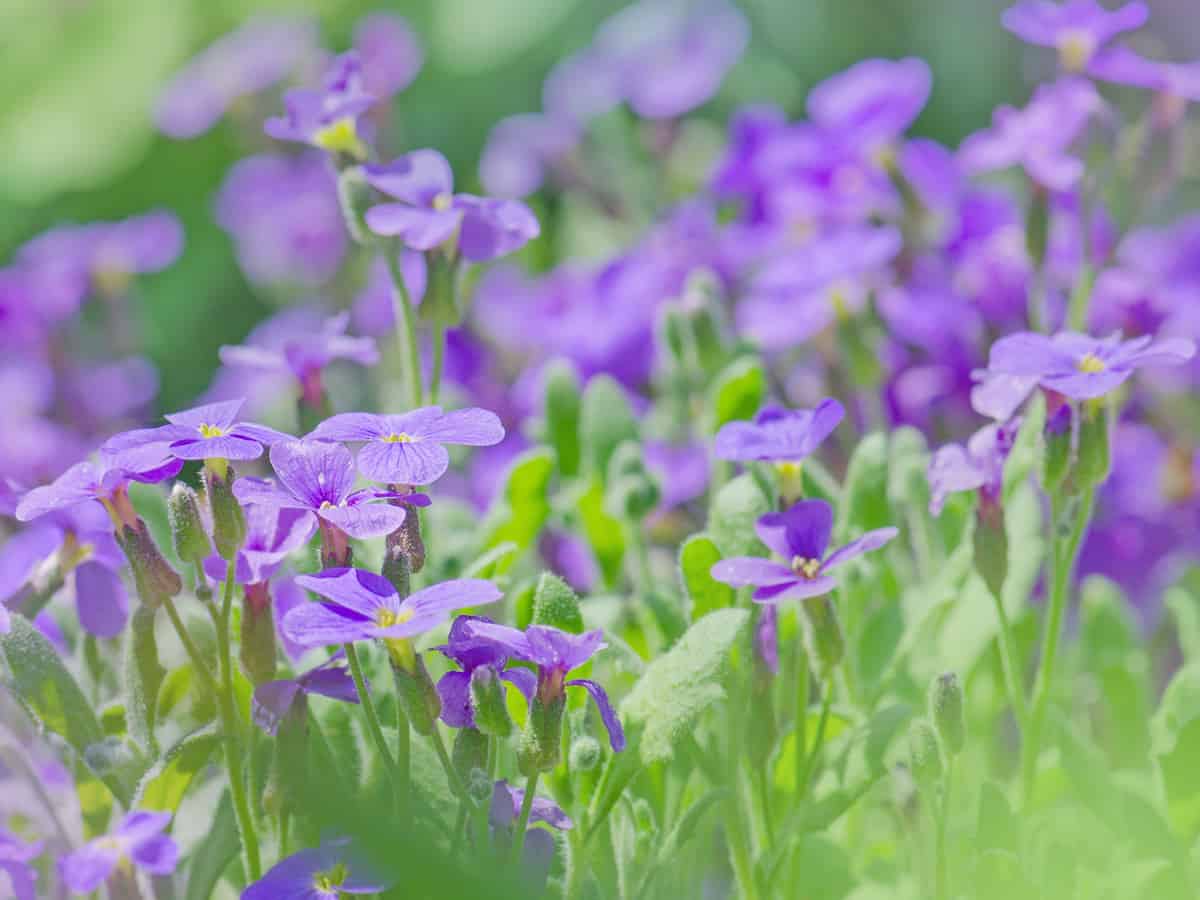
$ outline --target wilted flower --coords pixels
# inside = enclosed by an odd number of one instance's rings
[[[59,862],[60,875],[67,887],[78,893],[89,893],[100,887],[124,860],[153,875],[167,875],[174,871],[178,858],[178,849],[174,840],[164,832],[171,820],[170,812],[135,811],[127,813],[115,831],[110,834],[93,840],[81,848],[61,858]]]
[[[714,445],[715,453],[718,458],[743,462],[758,461],[781,462],[797,462],[812,454],[834,430],[844,417],[844,408],[837,399],[827,398],[811,410],[788,410],[772,405],[765,407],[757,414],[752,422],[738,421],[727,423],[717,433]]]

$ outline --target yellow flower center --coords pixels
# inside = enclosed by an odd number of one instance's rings
[[[1086,31],[1078,30],[1065,32],[1058,43],[1058,48],[1060,65],[1065,71],[1075,73],[1083,71],[1090,61],[1095,49],[1094,39]]]
[[[391,433],[382,438],[383,442],[392,443],[408,443],[413,442],[417,439],[403,432],[398,433]]]
[[[442,212],[451,208],[453,201],[453,196],[447,192],[441,192],[434,196],[431,202],[432,208],[436,211]]]
[[[828,290],[829,300],[839,320],[844,320],[850,317],[849,299],[852,289],[848,281],[843,279],[833,283]]]
[[[385,609],[380,609],[377,613],[377,626],[380,628],[386,628],[405,623],[413,617],[413,611],[409,609],[403,609],[396,611]]]
[[[333,869],[327,872],[316,872],[313,877],[313,886],[316,891],[328,893],[337,891],[345,881],[348,874],[344,864],[338,863]]]
[[[337,120],[318,130],[313,136],[313,143],[318,147],[331,153],[342,154],[358,159],[365,159],[367,155],[365,147],[358,135],[354,118],[346,117]]]
[[[333,508],[334,504],[327,500],[325,500],[320,503],[319,510],[323,510]]]
[[[821,562],[819,559],[794,556],[792,560],[791,567],[794,572],[807,580],[812,580],[819,576]]]
[[[1107,367],[1104,361],[1094,354],[1089,352],[1079,359],[1077,363],[1077,368],[1081,373],[1090,374],[1096,374],[1105,371]]]
[[[217,426],[211,425],[206,423],[202,423],[199,428],[200,433],[203,437],[208,438],[220,437],[224,435],[224,430]]]

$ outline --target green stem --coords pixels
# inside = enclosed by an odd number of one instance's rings
[[[423,393],[415,321],[411,302],[394,247],[386,247],[383,254],[386,260],[395,291],[393,298],[393,308],[397,331],[397,340],[405,371],[405,379],[409,387],[412,407],[420,407],[423,402]]]
[[[1068,307],[1068,327],[1074,331],[1085,331],[1094,280],[1094,273],[1090,264],[1085,261],[1081,268],[1071,294]],[[1089,230],[1085,228],[1085,233]]]
[[[397,699],[397,726],[396,767],[397,791],[405,803],[409,795],[411,778],[411,731],[409,721],[402,704]]]
[[[290,855],[289,844],[289,832],[290,816],[286,807],[279,812],[279,855],[281,859]]]
[[[1001,598],[989,591],[992,596],[1000,626],[998,644],[1004,676],[1009,697],[1019,727],[1023,733],[1028,729],[1029,716],[1024,689],[1016,662],[1017,656],[1014,646],[1011,624]]]
[[[825,689],[820,716],[812,750],[807,756],[802,775],[797,787],[797,796],[798,802],[803,800],[814,772],[817,760],[822,748],[830,714],[833,694],[832,684],[828,684]]]
[[[353,643],[342,644],[344,650],[360,702],[366,718],[369,731],[387,771],[398,803],[400,799],[400,788],[396,774],[396,767],[386,743],[376,708],[368,690],[361,663]]]
[[[1082,537],[1090,520],[1096,488],[1088,487],[1082,491],[1074,520],[1065,538],[1057,537],[1063,509],[1062,496],[1052,497],[1051,514],[1052,579],[1043,639],[1043,651],[1034,686],[1031,714],[1023,752],[1023,791],[1026,804],[1031,801],[1041,740],[1056,671],[1055,667],[1068,602],[1071,579]]]
[[[794,729],[795,750],[794,754],[796,795],[799,799],[807,765],[806,747],[807,743],[807,721],[810,690],[810,673],[807,655],[802,649],[796,654],[797,664],[797,689],[795,705],[795,715],[796,719]]]
[[[935,895],[938,900],[946,900],[949,896],[949,889],[946,844],[947,826],[954,769],[954,758],[950,755],[943,780],[943,791],[936,826],[935,865]]]
[[[512,854],[512,860],[515,865],[520,864],[526,832],[538,781],[539,774],[536,770],[528,776],[521,808],[513,837]]]
[[[430,403],[434,405],[438,402],[444,362],[445,340],[445,330],[441,323],[433,324],[432,333],[433,353],[429,392]]]
[[[453,765],[440,732],[435,722],[434,728],[430,735],[435,751],[446,773],[448,782],[454,794],[464,803],[468,800],[467,790],[458,772]]]
[[[217,684],[179,614],[172,597],[167,596],[164,601],[164,607],[180,641],[191,662],[194,671],[213,695],[217,694]]]
[[[258,841],[247,797],[243,766],[243,744],[235,701],[229,631],[235,575],[235,562],[231,559],[228,564],[217,631],[217,640],[222,684],[218,696],[224,736],[223,744],[226,766],[228,770],[231,794],[246,862],[246,870],[250,881],[257,881],[261,876],[261,870]]]

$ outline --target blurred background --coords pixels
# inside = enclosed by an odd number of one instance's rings
[[[0,7],[0,201],[0,266],[25,240],[57,224],[121,218],[163,206],[178,215],[186,231],[183,257],[165,270],[139,279],[134,303],[140,342],[161,373],[160,409],[185,407],[209,384],[222,343],[235,343],[272,310],[272,299],[250,286],[236,262],[231,237],[215,223],[214,201],[233,164],[251,153],[280,149],[261,133],[261,114],[279,112],[277,92],[251,114],[226,116],[215,128],[192,140],[173,140],[155,128],[152,108],[168,81],[201,49],[255,16],[292,12],[316,16],[322,45],[337,52],[351,45],[356,21],[374,11],[405,15],[423,45],[425,64],[413,85],[397,96],[387,126],[392,149],[436,146],[453,162],[461,189],[477,188],[476,165],[490,127],[503,116],[539,109],[543,79],[556,61],[587,44],[598,22],[625,4],[609,0],[318,0],[304,4],[262,0],[1,0]],[[799,116],[809,87],[863,57],[919,55],[935,73],[932,99],[913,131],[952,144],[986,123],[999,102],[1023,103],[1040,71],[1032,68],[1034,55],[1050,66],[1050,55],[1030,54],[998,25],[1004,0],[742,0],[753,30],[749,50],[702,114],[712,125],[712,147],[719,148],[730,111],[747,102],[771,101]],[[1200,58],[1200,23],[1193,0],[1152,0],[1151,32],[1140,39],[1176,59]]]

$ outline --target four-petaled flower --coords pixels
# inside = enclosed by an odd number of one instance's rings
[[[1084,71],[1097,51],[1119,34],[1140,28],[1148,19],[1148,9],[1143,2],[1131,2],[1116,9],[1107,9],[1094,0],[1070,0],[1063,4],[1040,0],[1023,0],[1004,12],[1001,20],[1004,27],[1028,43],[1055,48],[1058,52],[1060,64],[1065,71],[1076,73]]]
[[[496,676],[513,684],[530,700],[536,687],[535,675],[527,668],[504,668],[509,658],[505,650],[490,641],[471,636],[467,631],[471,622],[492,622],[487,617],[459,616],[451,626],[447,644],[437,647],[440,652],[461,666],[461,671],[450,670],[438,681],[437,688],[442,707],[441,718],[447,725],[457,728],[476,727],[471,702],[471,681],[489,668]]]
[[[783,559],[782,563],[758,557],[733,557],[716,562],[710,571],[714,579],[735,587],[754,586],[753,600],[766,603],[820,596],[835,589],[838,583],[831,573],[837,567],[866,552],[882,547],[897,535],[897,528],[887,527],[870,531],[831,553],[827,553],[833,522],[832,506],[821,500],[802,500],[785,511],[761,516],[755,526],[758,536],[769,549]]]
[[[459,444],[473,446],[490,446],[500,442],[506,433],[498,417],[492,412],[475,407],[444,413],[440,407],[430,406],[397,415],[380,415],[364,413],[349,413],[336,415],[319,424],[309,437],[317,440],[365,442],[357,456],[357,469],[366,478],[383,483],[409,485],[429,484],[444,474],[449,465],[449,456],[442,444]]]
[[[113,833],[95,839],[59,860],[59,871],[64,884],[71,890],[78,893],[90,893],[102,885],[123,860],[129,860],[136,866],[153,875],[167,875],[174,871],[178,858],[178,849],[174,839],[163,833],[171,820],[170,812],[134,811],[127,814]]]
[[[828,397],[811,410],[787,410],[773,405],[765,407],[756,415],[752,422],[740,421],[729,422],[720,429],[715,438],[715,453],[718,458],[742,462],[758,461],[792,463],[797,462],[812,454],[835,429],[844,417],[844,407],[835,399]]]
[[[261,425],[236,421],[245,401],[241,398],[202,405],[165,416],[169,424],[153,428],[136,430],[116,435],[108,440],[102,449],[118,452],[149,444],[167,441],[170,454],[181,460],[223,459],[232,460],[251,460],[261,456],[264,448],[283,440],[296,440],[292,436]]]
[[[319,847],[300,851],[282,860],[265,873],[263,877],[246,888],[241,895],[241,900],[338,900],[344,894],[377,894],[389,888],[389,879],[374,871],[370,864],[353,850],[348,837],[323,841]]]
[[[274,139],[311,144],[334,154],[361,160],[367,157],[367,149],[358,133],[358,119],[376,102],[376,98],[366,91],[363,81],[360,58],[356,51],[350,51],[335,58],[325,76],[322,89],[296,89],[287,92],[284,97],[286,116],[267,119],[263,130]]]

